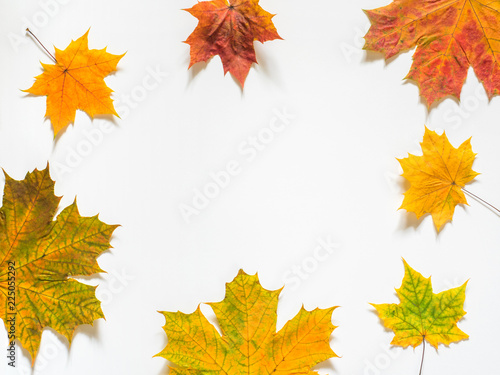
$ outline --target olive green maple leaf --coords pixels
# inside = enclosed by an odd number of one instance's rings
[[[81,217],[75,202],[67,207],[53,220],[61,198],[54,196],[54,181],[51,180],[48,166],[45,170],[28,173],[23,181],[16,181],[6,174],[3,202],[0,212],[0,317],[8,330],[31,355],[33,363],[39,348],[42,332],[45,327],[51,327],[71,341],[76,326],[82,324],[92,324],[95,319],[104,317],[99,302],[95,295],[95,287],[78,282],[72,277],[90,275],[102,271],[95,260],[99,255],[110,247],[109,240],[116,226],[103,223],[96,217]]]

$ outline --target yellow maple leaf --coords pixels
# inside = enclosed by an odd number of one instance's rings
[[[83,36],[71,42],[65,50],[55,49],[55,64],[41,64],[44,70],[42,74],[36,77],[36,81],[31,88],[23,91],[36,95],[47,96],[47,107],[45,116],[49,117],[54,129],[54,135],[74,121],[77,108],[83,110],[92,118],[96,115],[109,114],[118,116],[114,108],[112,99],[110,97],[112,90],[104,83],[104,78],[115,70],[119,61],[124,55],[114,55],[106,52],[106,48],[99,50],[88,50],[88,30]]]
[[[404,259],[405,275],[400,288],[396,290],[400,304],[371,304],[377,311],[385,327],[393,330],[395,335],[391,344],[403,347],[418,347],[424,340],[437,349],[439,344],[448,345],[453,342],[457,342],[468,338],[468,335],[459,329],[456,324],[466,313],[463,309],[467,281],[461,286],[444,291],[438,294],[433,293],[430,277],[425,278],[409,266]]]
[[[331,322],[331,314],[336,307],[307,311],[302,307],[299,313],[276,334],[277,307],[280,290],[270,291],[262,288],[256,275],[248,275],[241,270],[235,279],[226,285],[226,295],[223,301],[209,304],[214,311],[222,331],[222,337],[202,314],[200,308],[190,314],[178,312],[160,312],[165,316],[166,322],[164,329],[168,338],[168,344],[164,350],[156,355],[164,357],[179,366],[170,368],[170,374],[225,374],[229,375],[252,374],[300,375],[315,374],[311,367],[336,355],[329,346],[330,333],[336,328]]]
[[[476,154],[471,151],[470,138],[461,144],[457,150],[449,142],[445,134],[439,135],[426,127],[423,140],[421,144],[423,155],[417,156],[410,154],[407,158],[398,159],[403,169],[403,176],[412,184],[404,195],[404,199],[400,208],[416,214],[418,218],[427,213],[431,214],[438,232],[446,222],[452,219],[456,204],[468,204],[462,189],[464,185],[473,180],[479,174],[471,169]]]
[[[95,295],[95,287],[78,282],[72,277],[89,275],[102,272],[95,258],[110,247],[109,240],[116,226],[103,223],[96,217],[81,217],[75,203],[65,208],[53,222],[61,198],[54,196],[54,182],[50,179],[48,166],[45,170],[28,173],[23,181],[17,181],[6,175],[3,204],[0,210],[0,317],[4,322],[11,342],[17,339],[30,354],[34,363],[39,348],[42,331],[46,327],[52,328],[71,341],[76,326],[82,324],[92,324],[95,319],[104,317],[99,302]]]

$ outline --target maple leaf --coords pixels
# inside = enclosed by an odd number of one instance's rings
[[[457,342],[468,338],[468,335],[459,329],[456,324],[466,313],[463,309],[465,298],[466,281],[462,286],[450,289],[437,294],[433,294],[430,276],[426,278],[411,268],[403,258],[405,273],[401,287],[396,290],[400,304],[371,304],[377,311],[385,327],[393,330],[395,335],[391,343],[405,348],[409,346],[415,347],[421,344],[424,340],[437,349],[439,344],[448,345],[453,342]]]
[[[277,307],[280,290],[274,291],[265,290],[260,284],[257,275],[247,275],[241,269],[235,279],[226,285],[226,294],[223,301],[209,304],[215,312],[222,332],[222,337],[203,315],[199,307],[191,315],[178,312],[160,312],[165,316],[166,322],[164,329],[168,338],[168,343],[165,349],[157,355],[165,358],[179,366],[170,368],[171,374],[250,374],[316,374],[310,367],[337,355],[329,347],[329,339],[332,331],[336,328],[331,322],[331,314],[336,307],[307,311],[302,307],[299,313],[276,334]]]
[[[403,176],[412,184],[404,195],[404,199],[400,209],[404,209],[417,215],[417,219],[426,213],[430,213],[438,232],[447,221],[452,219],[456,204],[468,204],[462,189],[464,185],[474,179],[479,174],[471,169],[476,154],[471,151],[470,138],[461,144],[457,150],[449,142],[445,133],[440,136],[426,127],[422,145],[423,156],[417,156],[410,154],[405,159],[398,159],[403,169]]]
[[[77,109],[84,110],[92,119],[95,115],[106,114],[118,115],[114,108],[112,99],[110,97],[112,91],[104,81],[104,77],[115,71],[119,61],[124,55],[114,55],[106,52],[106,48],[99,50],[88,50],[88,30],[83,36],[71,42],[64,51],[55,48],[55,64],[41,64],[44,70],[42,74],[36,77],[36,81],[31,88],[23,91],[36,95],[47,96],[47,107],[45,116],[49,117],[54,129],[54,135],[74,121]]]
[[[190,63],[189,68],[198,62],[206,61],[215,55],[219,55],[223,63],[224,73],[230,72],[243,86],[252,64],[257,62],[253,42],[257,40],[262,43],[270,40],[281,39],[271,19],[274,15],[270,14],[259,6],[259,0],[215,0],[199,2],[187,11],[199,20],[197,27],[184,43],[190,44]]]
[[[421,94],[429,107],[435,102],[449,95],[459,98],[462,87],[466,78],[468,68],[472,66],[478,78],[482,83],[490,99],[500,91],[500,2],[487,0],[394,0],[390,5],[366,12],[372,24],[365,38],[366,42],[364,48],[384,53],[386,59],[417,46],[410,71],[406,78],[416,81],[420,89]]]
[[[104,317],[99,302],[95,296],[95,287],[83,284],[73,279],[73,276],[84,276],[102,272],[95,258],[110,247],[109,240],[116,226],[103,223],[96,217],[81,217],[75,203],[65,208],[53,222],[60,199],[54,195],[54,182],[50,179],[48,166],[45,170],[28,173],[23,181],[15,181],[6,174],[3,203],[0,213],[0,317],[4,322],[8,332],[13,332],[23,347],[28,350],[34,362],[44,327],[51,327],[71,341],[76,326],[82,324],[92,324],[95,319]]]

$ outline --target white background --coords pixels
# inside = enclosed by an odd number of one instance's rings
[[[321,374],[417,374],[422,350],[390,348],[392,333],[384,329],[370,304],[398,302],[393,289],[399,287],[403,276],[402,258],[426,277],[431,275],[436,292],[468,282],[465,309],[468,313],[458,326],[471,336],[469,340],[425,352],[424,374],[498,373],[498,290],[500,285],[499,216],[472,199],[469,207],[458,207],[453,220],[437,235],[430,216],[420,221],[400,208],[405,184],[396,158],[419,153],[425,123],[431,130],[444,130],[455,147],[471,136],[476,159],[473,169],[481,173],[469,188],[483,198],[500,205],[499,98],[488,101],[472,70],[463,89],[461,104],[449,98],[429,112],[420,99],[416,85],[402,81],[411,65],[411,52],[388,61],[361,49],[369,21],[362,11],[389,4],[386,0],[318,2],[262,0],[261,7],[276,15],[273,20],[283,39],[255,45],[260,64],[252,67],[243,92],[231,75],[224,76],[219,57],[188,70],[189,45],[182,43],[194,29],[198,21],[184,10],[196,1],[2,0],[0,19],[0,166],[13,178],[22,179],[29,170],[45,168],[47,161],[64,207],[76,198],[82,216],[96,215],[108,224],[122,224],[111,239],[114,248],[99,258],[99,265],[109,273],[93,277],[106,319],[77,328],[70,349],[65,338],[46,328],[33,372],[27,351],[18,349],[16,370],[7,369],[7,359],[0,355],[0,374],[89,374],[167,374],[167,360],[155,356],[168,342],[162,328],[165,319],[156,310],[192,312],[200,302],[221,301],[226,283],[233,279],[240,268],[251,274],[258,272],[262,285],[269,290],[283,287],[278,312],[278,327],[294,316],[303,303],[307,309],[342,306],[334,311],[331,347],[340,356],[317,366]],[[127,51],[116,73],[105,80],[112,89],[121,120],[91,119],[79,110],[75,122],[54,143],[50,122],[44,119],[45,97],[29,97],[19,90],[29,88],[41,70],[40,62],[51,63],[50,58],[23,32],[28,25],[52,52],[54,44],[61,50],[91,27],[88,46],[117,54]],[[238,163],[240,173],[196,214],[184,219],[179,208],[188,204],[213,181],[211,174],[224,171],[228,162]],[[250,145],[251,136],[266,136],[277,111],[291,114],[295,117],[260,150]],[[316,250],[320,240],[338,243],[330,254]],[[3,326],[0,330],[0,348],[8,345]]]

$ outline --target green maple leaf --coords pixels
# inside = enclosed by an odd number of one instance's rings
[[[74,276],[91,275],[102,271],[95,260],[99,255],[110,247],[109,240],[116,226],[103,223],[96,217],[81,217],[75,203],[65,208],[54,221],[60,198],[54,195],[54,182],[50,179],[48,166],[45,170],[28,173],[23,181],[15,181],[7,175],[4,190],[3,205],[0,211],[0,317],[4,322],[9,333],[13,332],[16,338],[30,353],[33,363],[39,348],[42,331],[46,327],[52,328],[71,341],[76,326],[83,324],[92,324],[95,319],[104,317],[99,302],[95,296],[95,287],[83,284],[75,280]],[[16,324],[11,324],[13,317]]]
[[[456,324],[466,313],[463,309],[467,282],[458,287],[447,290],[437,294],[433,293],[430,277],[426,278],[414,270],[404,260],[405,274],[401,287],[396,292],[400,300],[400,304],[373,304],[385,326],[394,331],[395,335],[391,344],[404,347],[410,346],[415,347],[421,344],[424,340],[437,349],[439,344],[448,345],[453,342],[457,342],[468,338],[468,335],[461,331]]]

